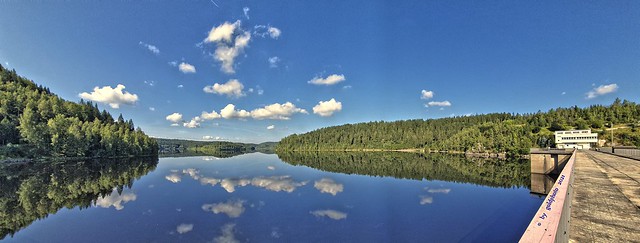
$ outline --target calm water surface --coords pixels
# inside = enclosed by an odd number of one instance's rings
[[[5,169],[2,178],[1,212],[3,241],[10,242],[313,242],[456,242],[460,241],[503,242],[517,241],[543,199],[530,195],[526,178],[521,178],[528,165],[494,171],[486,170],[485,162],[471,161],[457,157],[419,158],[396,156],[368,159],[352,155],[325,159],[329,161],[347,160],[355,164],[350,171],[341,171],[338,165],[323,164],[315,168],[291,164],[312,165],[323,159],[306,156],[282,156],[253,153],[229,158],[201,157],[160,158],[158,162],[115,162],[108,166],[86,163],[34,169],[30,172],[22,168]],[[434,161],[426,168],[413,168],[414,161]],[[376,165],[376,161],[395,161],[395,166]]]

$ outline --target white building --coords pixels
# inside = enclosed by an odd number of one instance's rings
[[[566,148],[589,149],[598,142],[598,137],[597,133],[591,133],[591,130],[573,130],[569,131],[555,131],[555,142],[557,148]]]

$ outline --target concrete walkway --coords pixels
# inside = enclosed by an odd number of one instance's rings
[[[570,223],[570,242],[640,242],[640,161],[592,151],[579,151],[576,156],[574,190]]]

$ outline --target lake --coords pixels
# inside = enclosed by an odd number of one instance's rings
[[[254,153],[225,158],[209,156],[128,160],[100,161],[4,166],[0,171],[1,238],[7,242],[290,242],[510,242],[518,240],[544,198],[529,193],[529,163],[482,159],[471,159],[454,155],[375,152],[371,153],[287,153],[282,155]]]

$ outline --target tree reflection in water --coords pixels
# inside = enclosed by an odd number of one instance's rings
[[[388,176],[398,178],[423,180],[421,179],[469,183],[495,187],[530,187],[530,164],[525,160],[507,160],[480,158],[468,158],[463,155],[431,153],[430,154],[401,152],[281,152],[277,154],[281,160],[293,165],[301,165],[325,171],[349,174],[355,174],[375,176]]]
[[[95,205],[103,207],[113,206],[117,209],[121,209],[124,202],[135,200],[135,194],[128,192],[123,193],[124,188],[131,188],[134,181],[155,169],[158,162],[158,157],[144,158],[63,162],[15,164],[0,166],[0,239],[4,239],[8,235],[12,235],[36,220],[43,218],[63,208],[73,208],[79,206],[80,210]]]

